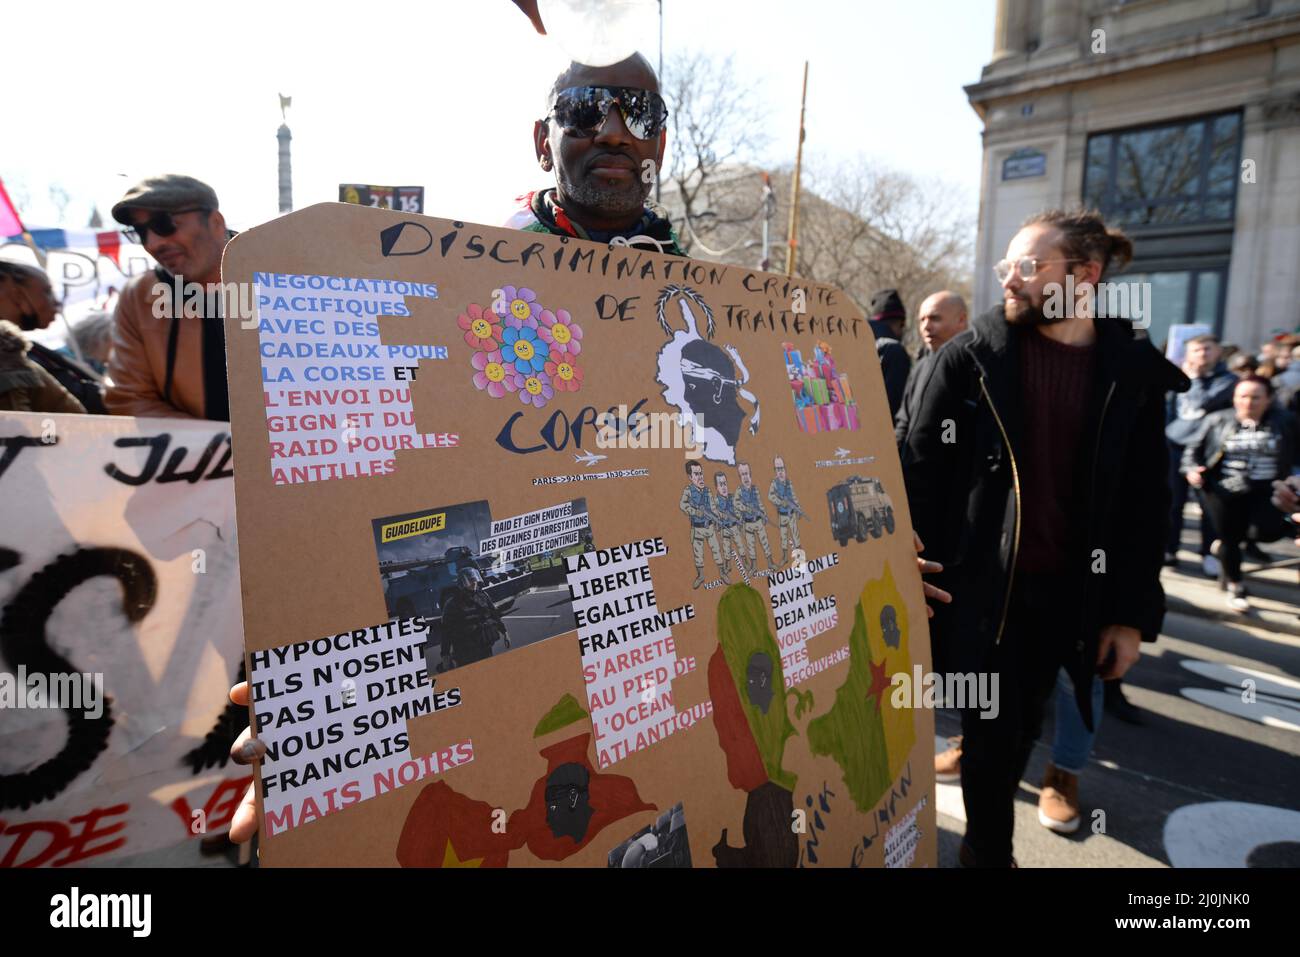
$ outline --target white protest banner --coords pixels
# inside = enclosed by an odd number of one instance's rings
[[[113,229],[77,229],[31,227],[30,232],[34,241],[44,252],[46,259],[44,266],[56,295],[66,308],[75,307],[78,314],[89,308],[109,308],[113,298],[121,292],[130,278],[153,268],[154,263],[141,244],[131,242],[116,225]],[[34,255],[21,236],[0,239],[0,258],[10,259],[36,266]]]
[[[250,775],[228,762],[228,748],[247,715],[228,703],[227,693],[241,666],[242,639],[230,445],[226,424],[190,420],[0,413],[0,706],[0,866],[67,866],[166,847],[227,826]]]

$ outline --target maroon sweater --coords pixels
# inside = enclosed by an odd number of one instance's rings
[[[1024,417],[1024,440],[1018,463],[1021,493],[1021,528],[1017,570],[1040,574],[1056,574],[1065,570],[1071,548],[1082,535],[1085,505],[1081,497],[1087,485],[1080,471],[1087,457],[1083,448],[1083,428],[1094,382],[1095,346],[1064,346],[1031,327],[1020,336],[1020,366]]]

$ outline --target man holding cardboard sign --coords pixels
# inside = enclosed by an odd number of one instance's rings
[[[666,221],[644,209],[645,198],[653,178],[654,164],[663,156],[662,110],[656,110],[651,93],[657,94],[657,82],[643,59],[636,57],[607,68],[571,67],[557,82],[549,104],[551,108],[546,120],[539,123],[535,142],[539,160],[544,169],[556,168],[556,190],[530,197],[527,207],[510,223],[518,228],[561,236],[576,236],[613,244],[653,246],[656,250],[681,255]],[[293,227],[289,217],[254,231],[242,248],[250,250],[249,241],[288,227],[299,228],[313,217],[374,217],[380,213],[341,207],[295,213],[299,226]],[[440,295],[459,285],[488,289],[501,285],[501,280],[480,265],[460,263],[450,272]],[[629,712],[639,720],[644,710],[648,718],[661,700],[668,701],[668,690],[656,691],[657,677],[641,693],[649,692],[649,701],[634,701],[629,710],[614,710],[602,730],[613,731],[615,719],[626,723]],[[645,328],[620,327],[618,333],[604,332],[604,336],[618,335],[621,340],[620,356],[654,355],[637,344],[637,335],[654,337],[658,334]],[[257,829],[251,791],[231,827],[232,840],[247,840]],[[277,240],[268,248],[239,254],[232,272],[249,275],[252,263],[270,262],[284,246]],[[265,744],[249,738],[246,731],[231,753],[240,764],[255,761],[267,753]],[[611,510],[612,497],[622,491],[616,485],[596,483],[592,492],[603,497],[607,513],[625,522],[637,517],[629,509]],[[247,375],[257,362],[250,342],[231,337],[238,357],[235,376]],[[552,839],[569,842],[558,848],[541,847],[546,860],[559,861],[578,848],[573,832],[562,834],[552,828]],[[262,434],[264,410],[241,407],[242,421],[257,423],[250,432],[255,438]],[[612,815],[608,797],[597,798],[594,787],[600,776],[590,775],[593,811]],[[565,787],[573,799],[583,783],[576,774],[572,780],[546,780],[546,786]],[[778,837],[783,850],[793,846],[797,856],[797,841],[783,819]],[[557,746],[587,748],[586,739],[577,738],[551,746],[542,756],[558,759]],[[448,468],[444,474],[452,481],[468,481],[473,470]],[[534,737],[551,733],[550,713],[535,725]],[[545,690],[544,684],[532,680],[521,685],[535,699]],[[248,700],[247,685],[234,688],[231,699],[243,704]],[[538,647],[540,655],[554,657],[563,653],[562,646]],[[695,745],[713,755],[713,745],[697,735]],[[948,600],[946,595],[926,586],[926,598]],[[251,484],[268,481],[257,472],[245,472]],[[564,290],[585,288],[577,281],[566,277]],[[631,540],[630,532],[614,532],[611,541]],[[938,571],[932,563],[921,563],[922,572]],[[510,661],[499,661],[490,666],[498,670],[511,665]],[[777,660],[777,650],[773,642],[769,668]],[[766,609],[763,600],[754,592],[757,609]],[[481,398],[478,405],[485,410],[492,398]],[[263,583],[276,594],[275,583],[263,578]],[[406,261],[388,268],[415,268]],[[583,343],[584,355],[598,335]],[[582,841],[590,840],[591,831],[583,827]],[[703,479],[703,468],[696,462],[693,470]],[[487,752],[482,750],[474,760],[487,760]],[[786,790],[784,807],[789,810],[790,791]],[[711,501],[707,489],[700,498],[707,504]],[[578,720],[591,719],[585,708]],[[696,626],[696,637],[709,633]],[[580,794],[573,802],[575,812],[581,801]],[[567,715],[561,698],[559,715]],[[323,624],[316,629],[322,633],[330,629]],[[504,244],[511,239],[498,236],[497,241]],[[451,224],[430,223],[442,229]],[[544,702],[548,708],[555,702],[553,698]],[[725,294],[737,295],[738,286]],[[322,264],[319,269],[341,268]],[[638,692],[634,679],[631,694]],[[647,746],[656,743],[647,735]],[[337,559],[348,560],[342,551]],[[639,281],[625,277],[623,283]],[[589,382],[583,389],[593,392]],[[489,448],[488,454],[501,454]],[[259,528],[253,516],[253,529]]]

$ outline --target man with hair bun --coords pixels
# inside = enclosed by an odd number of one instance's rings
[[[1027,219],[996,268],[1004,299],[938,352],[929,379],[918,397],[900,449],[911,515],[929,554],[945,566],[936,583],[953,594],[952,605],[936,607],[931,629],[935,669],[940,672],[992,672],[1000,674],[1000,708],[991,720],[974,709],[963,710],[960,773],[968,824],[960,855],[963,866],[1013,867],[1013,795],[1041,729],[1043,708],[1064,668],[1087,730],[1094,729],[1092,681],[1121,676],[1139,657],[1140,642],[1156,639],[1165,611],[1160,580],[1170,503],[1164,394],[1186,390],[1189,380],[1122,320],[1095,316],[1096,287],[1111,266],[1124,266],[1132,257],[1132,242],[1091,210],[1052,210]],[[1067,827],[1079,818],[1076,771],[1049,764],[1039,809]]]

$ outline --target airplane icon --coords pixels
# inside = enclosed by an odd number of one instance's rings
[[[584,452],[580,454],[575,453],[575,461],[583,464],[589,467],[606,458],[608,456],[601,454],[596,454],[588,452]]]
[[[835,454],[838,458],[842,458],[846,457],[851,454],[850,450],[840,447],[835,450]]]

